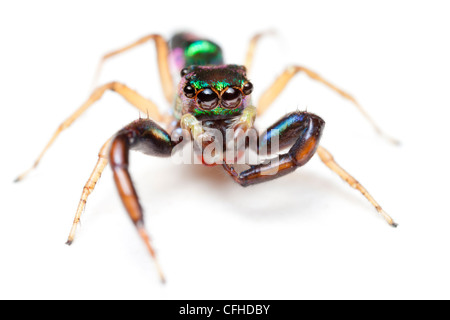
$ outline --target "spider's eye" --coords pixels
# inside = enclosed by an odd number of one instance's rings
[[[253,89],[253,84],[250,82],[246,82],[243,87],[243,91],[245,95],[248,95],[252,93]]]
[[[185,86],[183,90],[186,97],[191,98],[193,98],[195,95],[195,90],[192,86],[188,85],[186,86]]]
[[[241,91],[237,89],[229,87],[222,95],[222,106],[230,109],[235,108],[239,106],[241,102]]]
[[[197,98],[197,102],[199,106],[203,109],[209,110],[213,109],[217,106],[218,102],[218,97],[216,93],[212,90],[209,88],[207,88],[198,93]]]
[[[180,73],[181,76],[183,77],[187,74],[189,73],[189,69],[187,68],[183,68]]]

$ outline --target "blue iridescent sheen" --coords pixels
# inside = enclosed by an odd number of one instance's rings
[[[304,117],[304,113],[292,112],[294,113],[289,114],[281,119],[269,128],[265,134],[261,137],[259,145],[260,145],[260,149],[266,147],[270,142],[272,138],[285,134],[287,129],[291,130],[297,127],[303,123]],[[287,140],[289,138],[284,138]]]
[[[289,117],[282,119],[284,120],[280,122],[272,129],[275,129],[282,133],[289,127],[294,123],[303,121],[304,117],[304,115],[302,114],[293,113]]]

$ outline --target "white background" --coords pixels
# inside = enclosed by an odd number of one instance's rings
[[[449,253],[450,228],[448,151],[450,104],[450,68],[449,19],[450,7],[446,1],[336,1],[237,1],[196,3],[187,1],[78,1],[74,2],[48,1],[0,2],[0,102],[1,182],[0,241],[0,298],[63,299],[383,299],[450,298]],[[17,175],[30,166],[61,121],[71,114],[88,96],[97,62],[103,54],[152,32],[167,36],[185,28],[220,42],[228,62],[243,63],[248,39],[256,32],[274,28],[280,36],[264,39],[258,49],[252,77],[257,97],[287,65],[294,63],[309,67],[339,87],[353,94],[385,131],[402,141],[402,147],[394,147],[379,137],[351,103],[302,75],[297,77],[258,124],[262,129],[284,114],[297,108],[320,114],[327,122],[322,142],[342,166],[352,173],[399,223],[398,229],[390,228],[365,199],[322,164],[317,157],[291,175],[272,182],[242,189],[220,169],[175,165],[167,159],[156,159],[133,153],[131,172],[146,212],[145,221],[168,281],[162,286],[152,263],[117,195],[109,168],[105,172],[89,201],[73,246],[64,245],[82,189],[96,161],[99,148],[112,133],[139,117],[139,113],[114,93],[109,93],[58,139],[38,168],[22,184],[11,183]],[[115,80],[123,82],[167,109],[158,80],[154,47],[149,44],[108,62],[99,83]]]

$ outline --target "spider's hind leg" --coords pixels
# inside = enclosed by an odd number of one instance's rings
[[[167,43],[163,37],[157,34],[151,34],[143,37],[135,41],[130,44],[108,53],[103,56],[100,61],[98,65],[96,73],[94,77],[93,84],[93,88],[96,87],[102,68],[104,63],[111,58],[122,54],[134,48],[142,45],[150,41],[154,42],[156,50],[158,63],[159,73],[165,97],[168,103],[172,103],[174,94],[173,90],[174,86],[172,77],[170,73],[169,63],[168,59],[169,53],[169,48]]]
[[[247,74],[249,74],[251,70],[253,63],[256,48],[260,40],[266,36],[272,35],[276,35],[276,32],[273,30],[266,30],[268,31],[261,32],[254,35],[249,42],[246,55],[245,64],[244,64],[247,70]]]

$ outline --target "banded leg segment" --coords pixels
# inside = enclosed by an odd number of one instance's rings
[[[140,237],[144,242],[150,254],[153,258],[156,264],[161,279],[164,283],[164,276],[156,259],[156,255],[154,250],[150,243],[150,239],[145,229],[143,211],[139,201],[138,195],[135,189],[128,169],[129,165],[129,150],[135,150],[140,151],[148,155],[164,157],[169,157],[176,143],[172,142],[169,134],[151,120],[141,120],[132,123],[119,132],[112,141],[109,155],[110,163],[118,192],[128,214],[136,227]]]
[[[95,75],[93,83],[93,87],[95,87],[101,72],[103,65],[105,61],[111,58],[150,41],[154,41],[156,49],[159,72],[160,77],[165,97],[168,102],[172,104],[174,97],[174,86],[172,76],[171,76],[168,58],[169,52],[168,44],[163,37],[157,34],[152,34],[143,37],[136,41],[126,46],[114,51],[108,53],[103,56],[100,61]]]
[[[297,74],[301,72],[305,73],[310,78],[323,84],[354,104],[362,115],[369,121],[378,134],[394,144],[399,144],[399,141],[385,134],[375,122],[355,99],[354,97],[329,82],[313,71],[301,66],[291,66],[286,69],[260,97],[257,106],[258,115],[262,115],[270,106],[273,102],[281,93],[292,78]]]
[[[57,128],[52,137],[38,157],[35,161],[31,168],[26,171],[16,178],[15,182],[19,182],[30,172],[37,167],[45,153],[46,153],[59,135],[66,129],[90,107],[103,96],[104,93],[109,90],[116,92],[135,107],[156,121],[164,120],[162,116],[159,112],[157,106],[151,101],[143,97],[137,92],[118,82],[111,82],[100,87],[95,90],[84,104],[80,107]]]
[[[280,177],[292,172],[299,167],[307,163],[315,153],[319,143],[325,123],[321,118],[313,114],[305,112],[294,112],[287,115],[281,119],[272,126],[268,128],[266,133],[261,136],[259,144],[260,149],[268,146],[277,134],[279,141],[279,146],[283,149],[290,146],[289,152],[280,155],[278,159],[270,162],[252,166],[247,170],[238,173],[234,170],[233,166],[224,162],[223,166],[227,173],[238,183],[243,186],[269,181]],[[272,154],[278,151],[268,148],[268,152]]]
[[[397,228],[397,225],[394,221],[381,207],[364,187],[353,177],[341,167],[336,163],[332,155],[323,147],[319,146],[317,152],[322,162],[334,172],[338,174],[343,180],[353,188],[359,191],[374,207],[377,211],[388,223],[390,225]]]
[[[84,211],[89,195],[92,193],[101,175],[108,163],[108,153],[111,141],[110,138],[103,146],[100,151],[98,156],[98,160],[96,165],[88,180],[85,185],[78,205],[73,223],[66,244],[70,245],[73,241],[75,236],[76,229],[80,220],[82,212]]]

